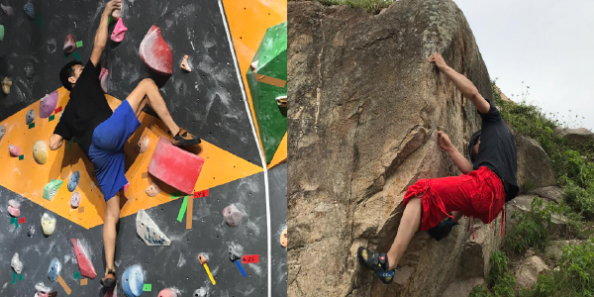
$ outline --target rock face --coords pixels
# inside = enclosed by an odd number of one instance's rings
[[[515,274],[517,283],[518,286],[524,288],[528,287],[532,287],[536,282],[539,274],[545,271],[549,270],[548,266],[544,263],[542,259],[537,256],[533,256],[526,259],[517,269]]]
[[[554,172],[548,155],[535,139],[521,135],[515,135],[515,139],[517,147],[518,170],[517,175],[518,182],[521,191],[530,189],[556,185],[555,173]]]
[[[480,285],[484,284],[485,282],[483,278],[477,277],[478,278],[473,278],[454,282],[450,285],[448,287],[441,297],[457,297],[468,296],[474,287]]]
[[[461,254],[471,233],[466,231],[466,219],[443,240],[436,242],[423,231],[416,234],[401,262],[403,269],[396,274],[394,283],[385,286],[369,271],[362,268],[355,257],[358,246],[387,251],[395,236],[403,210],[402,199],[407,188],[420,178],[440,177],[460,174],[448,155],[441,151],[436,141],[438,127],[448,133],[454,145],[464,153],[470,135],[480,128],[480,118],[471,102],[461,96],[452,83],[432,65],[426,62],[432,52],[442,53],[449,65],[469,78],[485,98],[491,99],[492,92],[488,73],[465,17],[452,1],[430,0],[426,1],[397,1],[379,15],[369,15],[362,10],[341,6],[323,6],[314,2],[288,2],[289,93],[292,98],[288,114],[289,159],[288,218],[291,240],[288,246],[288,296],[440,296],[461,270]],[[499,236],[499,232],[492,230],[485,236]]]
[[[581,142],[594,140],[594,133],[591,131],[585,128],[568,129],[560,128],[556,128],[555,131],[557,134],[568,139],[570,141],[579,143]]]
[[[530,191],[531,192],[528,193],[537,195],[550,201],[553,201],[557,203],[561,202],[563,199],[563,190],[560,188],[556,186],[549,186],[547,187],[537,188]]]

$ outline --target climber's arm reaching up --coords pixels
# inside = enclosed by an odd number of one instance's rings
[[[453,82],[458,90],[462,93],[464,97],[472,101],[478,111],[482,114],[487,114],[490,108],[490,104],[484,99],[472,82],[463,75],[457,72],[446,64],[442,56],[438,53],[433,53],[429,58],[429,62],[434,62],[438,69],[442,72],[448,76]]]
[[[455,146],[453,146],[447,134],[439,130],[438,135],[438,142],[441,148],[448,153],[456,165],[463,174],[467,174],[473,170],[472,164],[459,152]]]
[[[121,0],[112,0],[107,3],[103,13],[101,17],[100,23],[95,36],[94,43],[94,47],[90,59],[93,64],[97,66],[100,60],[102,53],[106,46],[108,35],[108,28],[109,18],[112,13],[115,9],[121,9],[122,5]]]

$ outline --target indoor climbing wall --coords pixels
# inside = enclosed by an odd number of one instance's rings
[[[148,108],[141,116],[141,126],[126,144],[126,176],[131,182],[122,203],[116,254],[118,281],[126,272],[142,276],[140,286],[131,293],[154,296],[168,287],[184,296],[286,296],[286,250],[281,243],[286,227],[286,8],[286,1],[173,1],[123,0],[122,23],[110,22],[109,34],[125,25],[127,32],[109,40],[101,62],[106,74],[103,84],[109,104],[114,110],[142,78],[155,78],[176,123],[203,139],[201,144],[188,150],[204,161],[189,195],[175,189],[147,171],[161,139],[170,139],[163,124]],[[0,96],[0,243],[0,296],[31,296],[41,289],[55,291],[61,296],[97,296],[105,268],[102,235],[105,203],[94,176],[92,165],[73,141],[56,151],[48,150],[49,139],[69,99],[69,92],[61,86],[57,73],[65,63],[73,60],[88,61],[105,2],[82,0],[73,5],[64,0],[52,2],[4,1],[0,15],[0,78],[4,84]],[[152,25],[159,27],[163,38],[170,48],[173,66],[171,75],[157,74],[147,66],[138,50]],[[123,296],[124,292],[120,282],[117,293]],[[187,169],[169,168],[169,173]],[[208,260],[203,266],[200,254]]]

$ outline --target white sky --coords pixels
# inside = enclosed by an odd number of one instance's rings
[[[571,127],[582,126],[594,131],[594,1],[588,0],[555,1],[551,0],[499,0],[495,1],[477,0],[454,0],[464,13],[469,23],[489,72],[491,79],[498,78],[497,83],[504,93],[514,101],[520,101],[518,95],[522,93],[522,81],[531,88],[527,101],[542,108],[543,112],[559,112],[558,119],[566,120],[572,118]],[[517,94],[512,99],[511,94]]]

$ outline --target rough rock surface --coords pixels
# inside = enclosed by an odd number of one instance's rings
[[[564,198],[562,189],[556,186],[549,186],[547,187],[537,188],[530,191],[529,190],[529,194],[534,194],[538,196],[557,203],[561,202]]]
[[[470,236],[464,245],[461,257],[460,268],[458,271],[458,278],[463,279],[474,278],[478,277],[483,278],[487,278],[491,268],[490,260],[492,255],[495,250],[499,250],[503,241],[503,237],[501,235],[501,215],[499,215],[497,219],[493,221],[493,227],[490,225],[485,225],[478,220],[475,220],[474,229],[474,237]],[[466,228],[466,226],[462,226],[462,228]]]
[[[474,287],[485,283],[484,279],[480,277],[476,277],[478,278],[473,278],[461,280],[451,283],[445,291],[440,297],[459,297],[468,296]]]
[[[527,194],[518,196],[511,201],[506,204],[508,213],[507,212],[506,219],[509,221],[505,224],[509,227],[513,227],[518,221],[522,213],[531,212],[531,204],[533,200],[537,196],[533,194]],[[567,217],[561,215],[553,214],[551,218],[551,225],[547,227],[553,237],[561,237],[567,233],[567,227],[568,221]]]
[[[568,139],[570,141],[579,143],[581,142],[594,140],[594,133],[591,131],[585,128],[568,129],[562,128],[556,128],[555,131],[557,134]]]
[[[529,137],[517,134],[515,137],[517,148],[518,170],[517,175],[518,183],[521,190],[525,190],[522,188],[537,188],[556,185],[555,173],[554,172],[549,158],[547,154],[537,141]]]
[[[434,52],[441,52],[449,65],[472,80],[483,96],[491,100],[492,92],[488,73],[465,17],[452,1],[430,0],[426,1],[397,1],[379,15],[369,15],[361,9],[353,9],[346,6],[324,6],[314,2],[288,2],[289,93],[292,97],[288,114],[289,156],[288,220],[292,238],[288,248],[288,296],[440,296],[455,278],[460,267],[464,244],[472,234],[465,229],[466,219],[439,243],[422,231],[416,234],[401,262],[403,269],[397,273],[393,284],[385,286],[370,272],[361,268],[355,256],[359,245],[386,251],[394,238],[403,211],[402,200],[406,189],[418,179],[461,174],[447,155],[441,151],[436,141],[438,127],[449,134],[454,145],[464,153],[469,136],[480,128],[480,118],[471,102],[462,97],[451,81],[425,60]],[[492,232],[490,236],[499,236],[498,232]]]
[[[532,287],[536,282],[539,274],[545,271],[549,270],[549,268],[543,260],[537,256],[533,256],[524,260],[522,264],[518,266],[515,273],[517,285],[520,287],[525,288]]]

